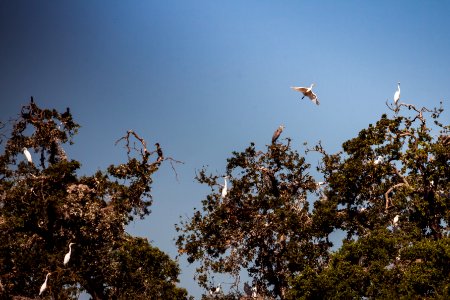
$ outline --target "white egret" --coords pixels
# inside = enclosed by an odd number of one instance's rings
[[[51,273],[48,273],[46,276],[44,283],[43,283],[40,288],[39,297],[47,288],[47,284],[48,278]]]
[[[228,176],[224,176],[224,185],[222,189],[221,196],[223,198],[225,198],[226,197],[228,192],[227,189],[227,180]]]
[[[284,125],[280,125],[274,133],[272,139],[272,144],[276,144],[275,143],[281,134],[284,128]]]
[[[377,158],[375,159],[373,163],[376,165],[380,164],[384,162],[384,158],[381,156],[377,156]]]
[[[29,163],[32,163],[32,158],[30,153],[26,147],[24,147],[23,150],[23,152],[26,158]]]
[[[400,82],[398,82],[398,88],[394,95],[394,101],[397,106],[397,103],[400,98]]]
[[[319,100],[316,95],[312,90],[312,89],[315,84],[313,82],[309,88],[303,87],[291,87],[292,89],[302,93],[303,95],[302,99],[306,97],[305,96],[309,98],[311,101],[317,105],[320,105]]]
[[[71,254],[71,246],[75,244],[76,243],[69,243],[69,252],[67,253],[66,254],[64,258],[63,264],[65,265],[69,262]]]
[[[396,227],[399,221],[399,217],[401,216],[397,215],[396,215],[393,220],[393,226]]]

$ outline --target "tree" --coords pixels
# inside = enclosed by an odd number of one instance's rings
[[[17,120],[13,123],[10,136],[2,134],[3,153],[0,157],[0,254],[0,295],[7,299],[15,297],[36,297],[45,277],[49,272],[48,287],[42,294],[43,298],[76,299],[80,291],[86,291],[94,299],[187,299],[187,291],[177,287],[179,266],[160,250],[150,245],[147,239],[129,236],[123,227],[136,217],[143,218],[150,214],[152,176],[164,161],[159,144],[154,151],[148,149],[145,141],[135,131],[130,131],[117,142],[125,142],[128,157],[125,163],[109,166],[106,171],[99,171],[91,176],[78,176],[80,164],[77,160],[69,160],[62,146],[72,143],[79,126],[73,119],[69,109],[62,113],[55,110],[39,108],[32,98],[29,105],[24,106]],[[21,150],[25,147],[40,158],[31,162],[26,161]],[[68,265],[62,264],[70,242],[74,243]]]
[[[199,172],[196,180],[210,187],[210,193],[202,202],[201,209],[195,209],[193,216],[177,224],[179,253],[187,255],[188,262],[200,262],[196,279],[205,288],[210,287],[215,273],[228,273],[236,278],[235,299],[241,295],[237,288],[240,271],[245,268],[257,287],[260,295],[282,299],[415,298],[450,298],[450,244],[449,235],[450,201],[450,127],[439,122],[442,108],[431,110],[404,103],[399,103],[388,107],[395,113],[390,119],[385,113],[378,122],[361,131],[357,137],[343,143],[343,151],[335,154],[326,153],[321,142],[305,152],[316,151],[322,155],[322,160],[317,169],[325,181],[324,188],[309,175],[310,165],[305,163],[305,159],[289,146],[291,142],[269,145],[265,152],[257,150],[254,143],[242,152],[235,152],[227,161],[226,176],[230,179],[231,187],[226,196],[221,198],[221,176],[210,174],[204,169]],[[347,233],[342,245],[335,253],[332,248],[333,233],[338,230]],[[433,122],[430,126],[426,117],[428,113]],[[309,202],[315,205],[309,210]]]
[[[257,288],[259,295],[284,298],[288,287],[288,281],[291,276],[309,268],[320,268],[324,263],[323,258],[331,244],[328,237],[314,227],[307,199],[307,194],[315,192],[318,185],[308,173],[310,166],[303,157],[291,149],[290,140],[285,143],[277,143],[267,146],[266,151],[258,151],[253,143],[242,152],[233,152],[233,156],[227,161],[226,175],[232,185],[225,198],[221,198],[221,177],[207,173],[206,169],[201,170],[196,177],[198,181],[209,186],[211,192],[202,202],[202,210],[195,210],[192,218],[183,221],[176,227],[180,234],[177,241],[180,253],[188,255],[188,262],[200,261],[200,266],[197,270],[197,281],[205,288],[211,288],[214,273],[229,273],[237,279],[234,285],[237,294],[239,273],[243,269],[247,270]]]
[[[450,295],[450,239],[449,235],[450,209],[450,150],[449,125],[445,126],[438,121],[443,108],[431,110],[424,108],[419,109],[410,104],[403,103],[391,108],[395,115],[391,118],[385,115],[375,124],[359,132],[358,136],[344,143],[342,153],[328,155],[320,146],[315,149],[324,154],[321,169],[328,184],[325,194],[328,201],[315,203],[314,213],[317,217],[317,226],[328,226],[330,218],[334,220],[333,227],[345,231],[347,235],[341,248],[335,253],[330,253],[329,265],[320,271],[314,270],[295,277],[290,294],[291,299],[341,299],[366,297],[381,299],[406,298],[427,298],[448,299]],[[434,122],[430,124],[426,117],[427,112]],[[407,108],[411,113],[399,114]]]

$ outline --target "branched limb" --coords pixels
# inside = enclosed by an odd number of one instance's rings
[[[146,163],[150,154],[148,150],[147,151],[147,146],[145,140],[132,130],[128,130],[126,135],[122,137],[115,142],[116,146],[121,140],[125,140],[126,142],[127,154],[129,158],[130,156],[131,150],[134,150],[141,153],[142,157],[143,157],[144,163]],[[130,146],[130,136],[134,136],[141,144],[142,145],[142,149],[137,148],[135,143],[134,142],[132,146]]]
[[[393,168],[396,174],[401,178],[403,182],[396,184],[388,189],[384,194],[386,202],[385,204],[385,208],[387,211],[390,206],[390,200],[389,195],[393,190],[402,186],[407,186],[408,188],[412,188],[404,176],[400,174],[400,173],[393,165]]]
[[[169,161],[174,172],[178,182],[178,174],[174,166],[174,163],[185,163],[181,161],[176,160],[171,157],[164,157],[162,149],[159,143],[155,143],[156,149],[155,151],[150,151],[147,149],[147,145],[144,139],[137,134],[137,133],[132,130],[128,130],[126,135],[122,137],[115,142],[116,146],[120,141],[124,140],[127,151],[128,158],[130,158],[130,154],[132,150],[133,150],[141,154],[144,164],[147,164],[150,156],[155,153],[159,156],[158,157],[155,162],[151,163],[151,166],[155,164],[159,166],[163,160],[167,160]],[[140,142],[141,146],[140,148],[136,146],[136,143],[131,143],[130,137],[134,137],[136,139]]]

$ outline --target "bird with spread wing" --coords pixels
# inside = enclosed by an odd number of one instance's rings
[[[306,97],[308,97],[311,101],[317,105],[320,105],[319,100],[317,96],[312,90],[312,89],[315,84],[313,82],[310,87],[290,87],[294,90],[299,92],[303,94],[302,100],[303,99]]]

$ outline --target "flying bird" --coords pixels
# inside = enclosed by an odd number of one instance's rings
[[[280,125],[274,133],[272,139],[272,144],[276,144],[275,143],[281,134],[284,128],[284,125]]]
[[[24,147],[23,150],[23,152],[27,160],[31,165],[32,162],[32,158],[30,153],[26,147]]]
[[[316,94],[312,91],[312,89],[315,84],[313,82],[309,88],[303,87],[290,87],[294,90],[302,93],[303,95],[302,99],[305,99],[303,98],[308,97],[311,101],[317,105],[319,105],[320,104]]]
[[[228,176],[224,176],[224,185],[222,189],[221,196],[224,199],[227,195],[228,191],[227,190],[227,180]]]
[[[48,278],[51,273],[48,273],[46,276],[44,283],[41,285],[40,289],[39,296],[46,290],[47,286],[47,284]]]
[[[65,265],[68,264],[69,260],[70,260],[71,252],[71,246],[75,244],[76,243],[69,243],[69,252],[67,253],[66,254],[64,258],[63,264]]]
[[[398,82],[398,86],[397,90],[394,95],[394,101],[397,106],[397,103],[400,98],[400,82]]]

